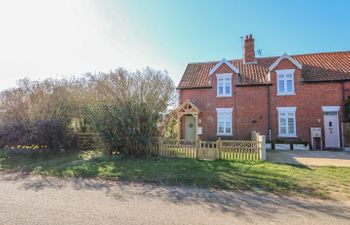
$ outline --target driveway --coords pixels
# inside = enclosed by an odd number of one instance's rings
[[[267,151],[267,160],[269,161],[287,163],[304,165],[309,166],[331,166],[346,167],[350,167],[350,152],[343,152],[321,151]]]
[[[22,225],[33,224],[39,225],[62,224],[68,225],[117,224],[150,224],[154,225],[175,224],[304,224],[348,224],[350,217],[350,202],[338,202],[310,199],[301,199],[243,192],[217,191],[184,187],[174,187],[156,186],[148,184],[106,181],[89,179],[70,179],[48,178],[37,176],[31,176],[27,174],[17,174],[0,173],[0,224]]]

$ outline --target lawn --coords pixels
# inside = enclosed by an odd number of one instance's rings
[[[320,198],[345,198],[350,199],[350,168],[320,167],[308,168],[308,167],[257,161],[202,161],[191,159],[171,159],[159,158],[137,159],[122,159],[115,157],[111,159],[99,152],[95,151],[91,152],[61,153],[53,155],[43,154],[19,155],[8,155],[0,152],[0,170],[5,171],[23,171],[41,175],[71,177],[96,177],[108,179],[148,182],[165,185],[181,185],[208,188],[236,190],[248,190],[262,193],[266,192],[281,195],[287,195],[310,196]]]

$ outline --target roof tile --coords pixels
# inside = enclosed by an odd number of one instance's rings
[[[345,51],[343,52],[338,52],[320,53],[299,55],[291,56],[303,65],[302,74],[304,82],[311,82],[330,81],[345,80],[350,79],[350,51]],[[263,57],[261,58],[257,58],[257,64],[244,64],[242,59],[236,60],[230,60],[228,61],[240,70],[240,85],[264,84],[268,83],[267,76],[269,66],[279,58],[277,57]],[[192,63],[188,64],[180,82],[178,87],[179,89],[186,88],[198,88],[211,87],[209,80],[209,71],[220,61],[213,61],[215,62]]]

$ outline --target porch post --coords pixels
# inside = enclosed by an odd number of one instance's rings
[[[177,117],[177,140],[179,141],[181,138],[181,118],[178,112]]]
[[[198,130],[198,113],[192,115],[195,116],[196,120],[196,130],[195,128],[196,136],[196,140],[199,139]]]

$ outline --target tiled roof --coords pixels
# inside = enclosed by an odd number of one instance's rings
[[[302,74],[303,80],[304,82],[337,81],[350,79],[350,51],[346,51],[342,52],[319,53],[290,56],[303,65]],[[266,84],[268,83],[267,76],[269,66],[275,62],[280,57],[264,57],[260,58],[257,58],[257,64],[243,64],[242,59],[236,60],[230,60],[228,61],[240,70],[240,80],[239,84],[243,85]],[[214,62],[192,63],[188,64],[180,82],[178,87],[179,89],[186,88],[194,88],[211,87],[209,80],[209,71],[220,61],[212,61]]]

